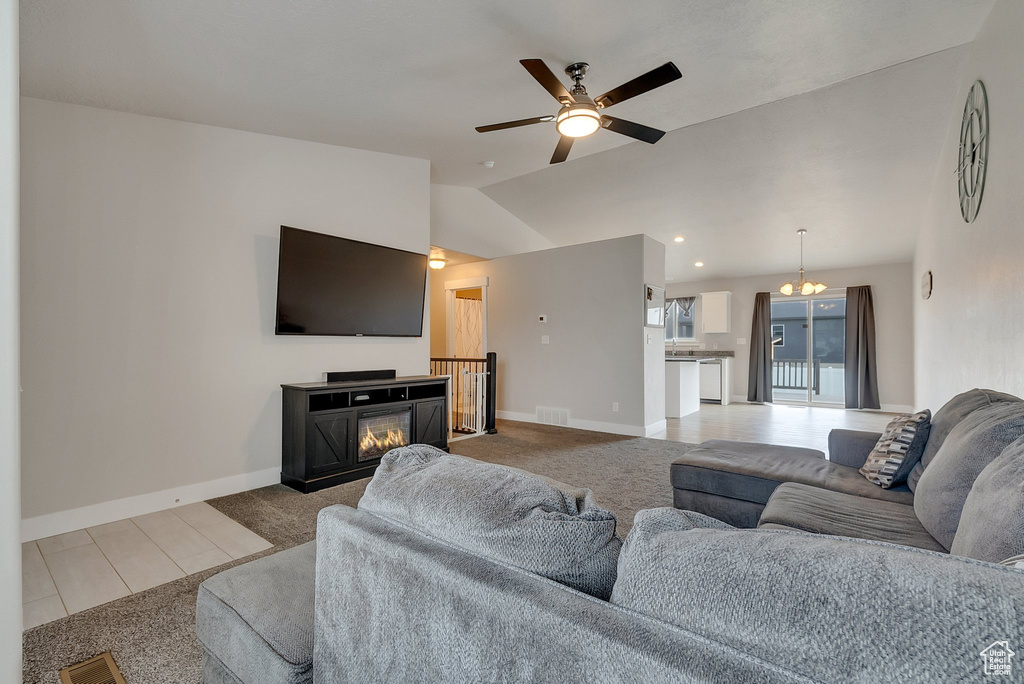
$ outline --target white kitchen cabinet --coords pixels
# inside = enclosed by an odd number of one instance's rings
[[[701,293],[701,304],[702,332],[707,333],[731,333],[731,292],[727,291],[715,292]]]
[[[677,418],[697,412],[700,408],[700,391],[699,364],[694,360],[667,360],[666,365],[666,377],[665,381],[666,393],[666,418]]]

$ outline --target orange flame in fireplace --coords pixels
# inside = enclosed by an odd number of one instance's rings
[[[367,423],[365,435],[360,438],[359,447],[361,453],[377,452],[382,453],[399,446],[403,446],[409,443],[404,432],[400,429],[396,430],[389,429],[383,437],[374,434]]]

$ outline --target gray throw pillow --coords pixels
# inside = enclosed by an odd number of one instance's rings
[[[1023,401],[1015,396],[991,390],[975,388],[957,395],[944,404],[932,417],[929,436],[919,463],[913,468],[907,480],[908,487],[915,492],[919,479],[934,457],[951,431],[966,417],[979,408],[999,403],[1018,402]]]
[[[616,533],[616,516],[595,503],[591,490],[576,488],[512,468],[450,454],[426,445],[410,445],[385,453],[357,508],[414,528],[475,553],[507,563],[600,598],[608,599],[615,580],[617,561],[622,542]]]
[[[966,500],[957,530],[950,549],[952,554],[993,562],[1000,562],[1009,557],[1024,554],[1024,439],[1018,439],[1003,450],[979,475]]]
[[[878,442],[869,454],[860,471],[868,480],[884,488],[889,488],[904,482],[911,471],[920,459],[929,436],[931,413],[928,409],[914,414],[898,416],[889,422]]]
[[[980,473],[1011,443],[1024,435],[1024,401],[990,405],[976,410],[961,421],[950,433],[920,478],[914,500],[915,513],[926,530],[947,549],[951,548],[966,500]]]

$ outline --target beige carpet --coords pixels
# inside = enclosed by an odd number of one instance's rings
[[[361,480],[305,496],[281,484],[209,501],[210,504],[276,545],[266,552],[178,580],[29,630],[24,634],[24,683],[59,684],[58,670],[109,649],[129,684],[191,684],[199,681],[200,650],[194,634],[194,610],[197,587],[206,578],[224,569],[314,539],[317,511],[332,504],[356,505],[368,480]],[[667,466],[692,445],[514,422],[498,422],[499,434],[453,442],[451,451],[482,460],[511,465],[594,491],[597,502],[617,514],[621,536],[627,534],[637,509],[671,505],[672,497]]]

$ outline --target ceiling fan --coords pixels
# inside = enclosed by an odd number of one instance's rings
[[[652,144],[663,138],[665,132],[654,128],[602,114],[601,110],[664,85],[682,77],[679,70],[671,61],[592,99],[582,82],[590,65],[581,61],[566,66],[565,73],[572,78],[575,84],[569,92],[541,59],[526,59],[519,62],[562,106],[557,114],[518,120],[477,127],[477,132],[487,132],[540,123],[555,121],[560,137],[550,161],[551,165],[565,161],[575,138],[589,136],[601,128]]]

